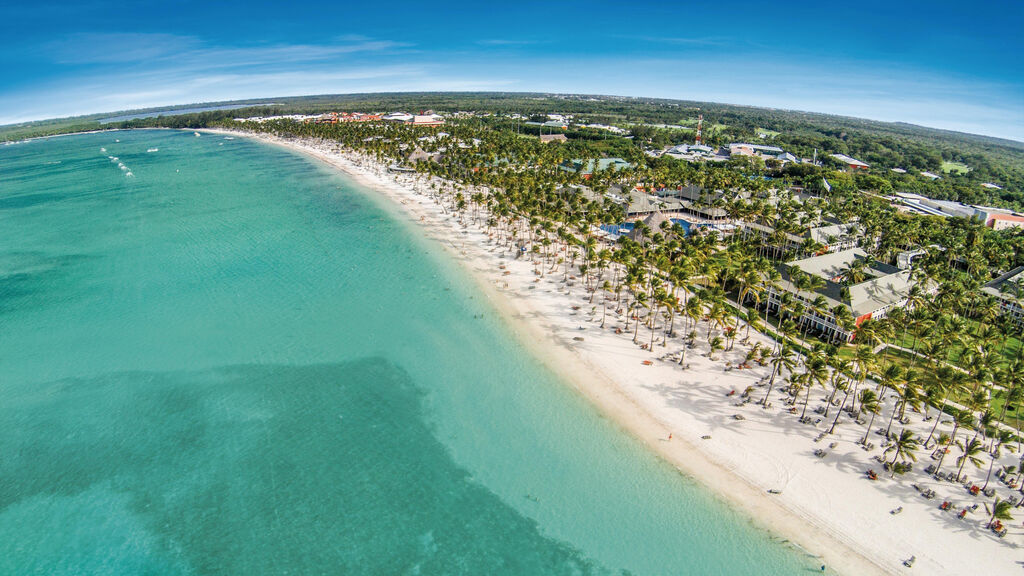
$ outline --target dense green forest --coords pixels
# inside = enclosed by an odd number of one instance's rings
[[[552,113],[572,114],[576,123],[602,123],[627,128],[633,136],[627,138],[599,130],[570,128],[567,137],[601,142],[609,154],[626,155],[630,148],[658,147],[692,141],[698,114],[704,117],[704,141],[715,146],[743,140],[776,145],[801,158],[816,155],[829,167],[835,167],[828,153],[844,153],[871,164],[870,177],[861,174],[853,183],[858,188],[880,192],[909,191],[935,198],[1024,209],[1024,143],[917,126],[803,112],[674,100],[597,96],[508,93],[388,93],[295,97],[253,102],[251,107],[186,114],[177,113],[198,105],[191,105],[148,111],[159,116],[114,122],[102,122],[123,112],[37,122],[0,127],[0,139],[5,141],[89,130],[144,127],[201,128],[232,117],[285,114],[308,114],[329,111],[434,111],[445,113],[468,111],[495,115],[489,121],[497,128],[497,120],[514,114],[536,116]],[[820,174],[799,165],[790,170],[810,183]],[[538,127],[516,123],[515,128],[524,133],[537,133]],[[943,176],[933,180],[920,174],[923,170]],[[200,105],[214,107],[240,103],[220,102]],[[981,187],[983,183],[996,183],[1002,190]],[[904,169],[906,173],[892,172],[892,168]],[[966,165],[968,171],[956,171]]]

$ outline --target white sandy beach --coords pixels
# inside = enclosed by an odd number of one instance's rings
[[[680,351],[679,341],[647,351],[632,343],[632,331],[616,334],[626,319],[609,312],[606,328],[601,329],[600,294],[591,305],[582,285],[566,286],[561,270],[538,278],[529,258],[514,259],[511,253],[491,242],[482,226],[463,225],[430,198],[428,184],[415,180],[417,176],[391,174],[381,165],[350,152],[339,152],[336,145],[286,140],[260,135],[259,139],[309,154],[339,169],[391,201],[394,213],[422,226],[423,233],[437,241],[471,272],[494,305],[507,314],[513,328],[545,361],[613,420],[684,472],[750,515],[755,523],[821,557],[828,569],[848,576],[867,574],[1019,574],[1024,572],[1024,515],[1019,507],[1003,540],[982,527],[989,520],[982,503],[992,499],[971,497],[960,484],[935,481],[920,471],[931,462],[927,450],[920,450],[914,472],[892,481],[873,458],[882,448],[865,451],[857,443],[865,429],[845,417],[834,434],[815,444],[815,437],[828,426],[803,425],[788,410],[778,384],[773,409],[765,410],[754,402],[736,407],[739,392],[768,375],[770,367],[725,371],[725,360],[741,363],[749,347],[737,342],[734,350],[713,361],[704,356],[708,348],[702,337],[687,354],[688,370],[659,357]],[[959,509],[979,502],[979,508],[959,520],[955,511],[939,511],[943,499],[955,502]],[[921,414],[912,414],[910,427],[927,437],[932,422],[924,422]],[[939,496],[928,501],[910,485],[933,488]],[[812,392],[810,409],[823,404],[824,389]],[[971,478],[984,482],[985,469],[965,468]],[[875,428],[887,424],[890,400],[875,422]],[[956,447],[947,457],[944,471],[955,470]],[[770,340],[751,331],[751,341],[770,346]],[[863,472],[872,467],[880,473],[877,481],[868,480]],[[1005,496],[1010,491],[993,477],[992,484]],[[1017,463],[1017,455],[1005,455],[1003,464]],[[902,565],[911,555],[917,558],[912,569]],[[818,447],[829,452],[823,459],[813,455]],[[756,387],[753,396],[760,399],[765,389]],[[879,444],[883,437],[872,434],[870,441]],[[938,430],[949,432],[952,426],[943,424]],[[889,513],[901,505],[901,514]],[[736,389],[737,397],[725,396]]]

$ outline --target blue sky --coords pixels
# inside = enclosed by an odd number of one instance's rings
[[[0,2],[0,124],[52,117],[153,106],[247,98],[372,91],[469,90],[566,92],[665,97],[835,113],[999,136],[1024,141],[1024,2],[783,2],[606,2],[602,0],[550,2],[332,2],[94,1],[19,3]]]

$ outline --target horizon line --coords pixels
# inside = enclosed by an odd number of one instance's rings
[[[637,99],[715,105],[806,114],[883,124],[907,126],[957,135],[962,135],[986,138],[1017,144],[1024,144],[1024,139],[955,130],[896,120],[885,120],[834,113],[729,102],[679,99],[654,96],[646,96],[573,92],[529,91],[477,91],[473,90],[427,91],[408,90],[410,91],[372,91],[304,94],[294,95],[175,103],[137,108],[93,112],[64,116],[43,117],[0,124],[0,128],[5,128],[42,122],[99,116],[149,112],[170,111],[175,108],[193,106],[211,106],[251,102],[253,106],[276,104],[268,100],[281,100],[332,96],[389,95],[442,95],[446,94],[459,95],[477,94],[488,95],[541,95],[551,97],[563,97],[567,96],[582,97]]]

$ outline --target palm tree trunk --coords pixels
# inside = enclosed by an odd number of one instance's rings
[[[877,411],[872,412],[872,416],[866,431],[864,437],[861,442],[861,444],[866,446],[868,442],[867,442],[871,428],[872,430],[874,420],[877,415]]]
[[[762,406],[767,407],[768,405],[768,399],[772,391],[775,380],[780,370],[780,364],[776,363],[773,369],[773,371],[769,382],[769,386],[765,396],[761,402]]]
[[[960,482],[963,469],[968,461],[970,459],[966,450],[970,445],[970,443],[964,445],[965,449],[964,454],[961,456],[962,460],[958,468],[956,476],[956,481]]]
[[[991,457],[990,462],[990,466],[988,470],[984,484],[981,488],[982,493],[986,489],[987,489],[994,466],[996,458],[994,450],[990,455]]]
[[[894,405],[893,409],[886,431],[886,437],[889,437],[891,430],[891,426],[893,422],[895,416],[898,411],[899,406],[901,401],[899,399]]]
[[[939,412],[936,416],[936,420],[924,445],[927,449],[928,444],[932,438],[944,412],[942,408],[945,406],[946,402],[949,392],[947,391],[942,400],[941,404],[937,408]]]
[[[809,403],[809,398],[811,391],[812,386],[810,382],[808,382],[806,395],[805,396],[805,400],[803,408],[801,415],[800,420],[803,421],[806,415],[806,411]]]
[[[841,404],[833,422],[828,432],[829,434],[833,433],[835,428],[842,413],[843,408],[846,402],[850,395],[848,391],[847,391],[844,396],[843,402]]]
[[[838,385],[838,381],[834,381],[833,390],[829,397],[827,404],[826,409],[823,415],[823,417],[827,418],[829,414],[835,396],[839,390]]]
[[[650,329],[651,333],[650,337],[649,352],[653,352],[654,339],[655,333],[655,327],[657,319],[657,312],[661,307],[656,305],[654,314],[651,317],[651,324]]]

